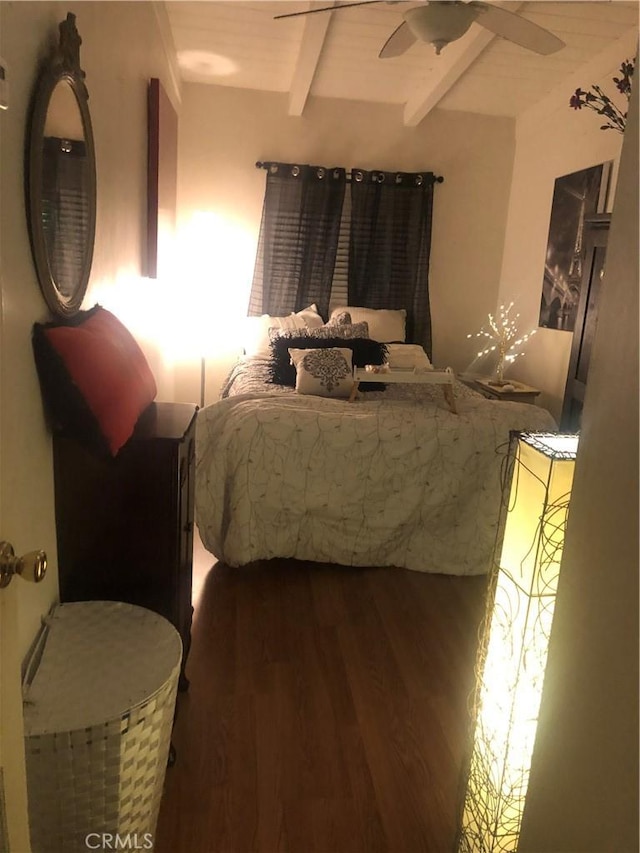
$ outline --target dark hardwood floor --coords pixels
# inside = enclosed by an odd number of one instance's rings
[[[472,688],[478,628],[482,615],[487,578],[457,578],[393,569],[353,569],[277,560],[234,570],[218,563],[204,576],[209,559],[201,552],[196,561],[196,609],[188,673],[192,683],[188,693],[180,695],[173,741],[179,755],[175,766],[168,770],[157,832],[156,853],[379,853],[450,852],[454,845],[461,765],[468,737],[467,701]]]

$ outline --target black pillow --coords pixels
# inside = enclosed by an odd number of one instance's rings
[[[292,333],[279,336],[271,342],[271,359],[268,370],[268,378],[271,383],[295,388],[296,380],[296,370],[290,359],[289,348],[306,349],[314,349],[330,347],[349,348],[352,352],[353,366],[363,367],[369,364],[379,365],[384,363],[387,353],[385,344],[366,338],[316,338],[305,336],[297,336]],[[360,383],[359,389],[363,391],[372,390],[382,391],[384,387],[381,383]]]

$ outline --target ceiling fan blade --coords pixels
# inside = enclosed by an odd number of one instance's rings
[[[472,2],[468,4],[478,11],[477,23],[499,36],[537,53],[547,55],[555,52],[564,47],[565,43],[551,32],[524,18],[501,7],[480,2]]]
[[[282,14],[274,16],[274,20],[294,17],[318,13],[321,12],[333,11],[338,9],[347,8],[354,6],[370,5],[382,2],[386,2],[386,0],[362,0],[359,2],[348,3],[335,6],[330,6],[310,9],[302,11]]]
[[[417,41],[416,37],[409,27],[406,22],[402,22],[394,31],[385,43],[379,54],[379,58],[383,59],[396,57],[402,55]]]

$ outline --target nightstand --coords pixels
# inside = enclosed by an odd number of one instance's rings
[[[158,402],[151,404],[140,417],[133,435],[115,458],[97,455],[71,436],[59,433],[53,439],[60,595],[62,601],[114,600],[145,607],[165,617],[177,630],[183,643],[183,662],[180,680],[181,690],[188,686],[184,670],[190,643],[192,612],[191,600],[194,500],[195,426],[197,407],[191,404]]]
[[[541,390],[514,380],[509,380],[505,386],[499,386],[494,384],[488,379],[464,379],[465,384],[477,391],[487,398],[511,402],[520,402],[524,403],[535,404],[536,399]]]

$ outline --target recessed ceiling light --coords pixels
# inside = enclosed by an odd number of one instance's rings
[[[235,73],[238,69],[237,63],[227,57],[207,51],[197,50],[184,50],[177,53],[178,63],[181,69],[200,75],[213,77],[228,76]]]

